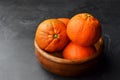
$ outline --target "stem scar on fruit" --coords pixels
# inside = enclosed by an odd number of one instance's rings
[[[54,39],[55,38],[58,38],[58,34],[54,33],[56,34],[53,34]]]
[[[85,13],[87,17],[92,17],[92,15],[87,13]]]

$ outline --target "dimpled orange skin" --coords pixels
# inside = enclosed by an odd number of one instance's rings
[[[84,60],[90,57],[95,54],[95,50],[96,51],[94,47],[91,46],[87,47],[89,46],[85,47],[81,46],[72,42],[71,41],[63,51],[63,55],[64,59],[73,60]]]
[[[68,23],[70,19],[68,18],[59,18],[57,19],[61,21],[67,26]]]
[[[39,24],[38,29],[37,27],[35,39],[39,47],[44,50],[48,52],[53,52],[62,50],[68,42],[68,37],[67,37],[65,24],[60,21],[56,19],[49,19],[45,20]]]
[[[95,44],[101,36],[101,26],[99,22],[95,17],[88,13],[81,13],[79,14],[78,14],[72,17],[69,22],[67,26],[67,34],[70,39],[71,40],[76,43],[82,46],[89,46]]]

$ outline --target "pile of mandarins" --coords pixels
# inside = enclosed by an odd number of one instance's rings
[[[39,24],[39,25],[36,31],[35,39],[39,47],[47,52],[48,52],[52,54],[52,52],[61,51],[64,59],[75,60],[82,60],[87,58],[95,54],[96,52],[96,48],[95,50],[94,44],[100,39],[101,35],[101,26],[99,20],[97,19],[92,15],[88,13],[80,13],[78,14],[77,14],[70,19],[69,18],[65,18],[49,19],[45,20]]]

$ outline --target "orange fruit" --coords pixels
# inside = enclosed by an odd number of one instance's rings
[[[66,28],[65,24],[60,21],[56,19],[49,19],[45,20],[39,24],[38,29],[37,27],[35,39],[39,47],[44,50],[48,52],[53,52],[62,50],[68,42],[68,38],[66,32]]]
[[[97,42],[101,35],[101,26],[99,21],[97,20],[99,19],[97,19],[92,15],[88,13],[82,13],[78,14],[72,17],[69,22],[67,26],[67,34],[71,41],[72,41],[82,46],[88,46],[92,45]]]
[[[59,18],[57,19],[61,21],[67,26],[68,23],[70,19],[68,18]]]
[[[84,60],[90,57],[95,54],[95,50],[96,51],[94,47],[90,46],[84,47],[86,46],[81,46],[75,43],[71,42],[65,47],[65,49],[63,51],[63,57],[64,59],[73,60]]]

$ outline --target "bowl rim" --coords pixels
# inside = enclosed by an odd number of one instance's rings
[[[37,49],[39,53],[40,54],[44,57],[51,61],[58,63],[65,64],[82,64],[90,61],[95,59],[101,54],[101,50],[97,51],[94,55],[86,59],[81,60],[77,59],[79,60],[70,60],[58,57],[51,55],[51,53],[49,53],[41,49],[38,45],[35,39],[34,41],[34,45],[35,49]],[[102,48],[103,42],[103,38],[101,37],[97,43],[101,43],[99,46],[99,48]]]

